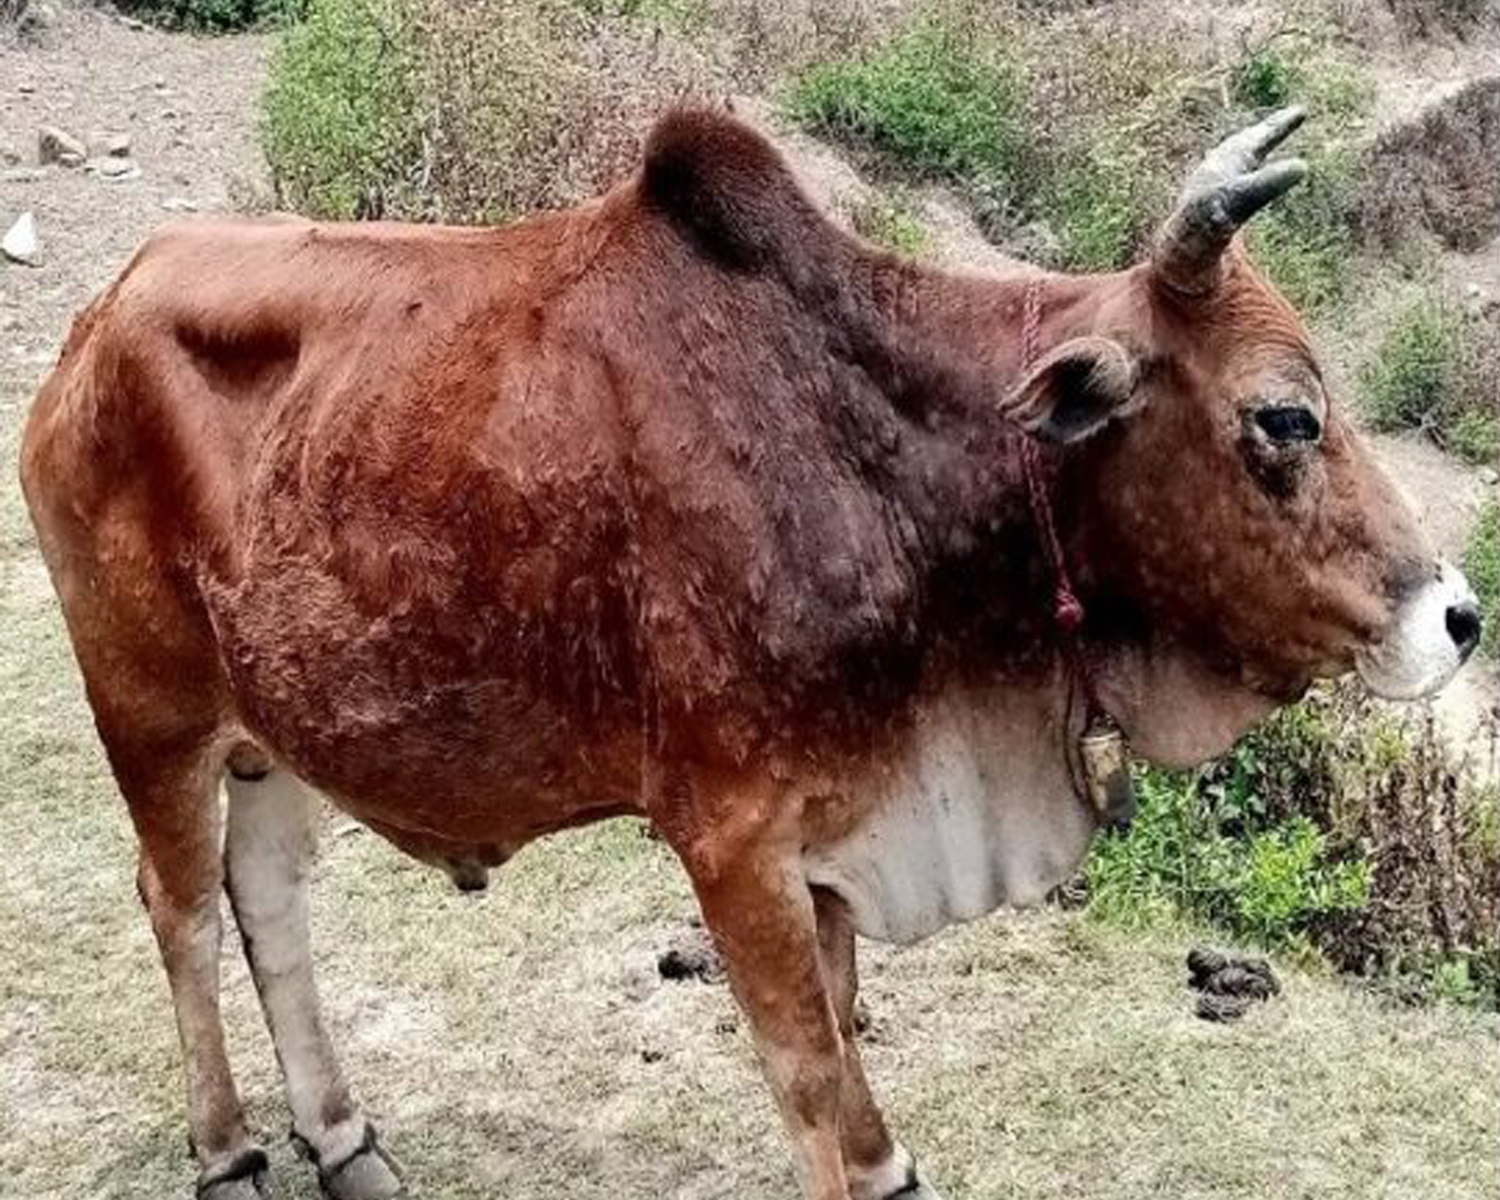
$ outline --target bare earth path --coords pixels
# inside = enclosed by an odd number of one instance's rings
[[[1232,1029],[1195,1021],[1179,964],[1188,934],[1131,937],[1055,913],[984,921],[905,952],[869,955],[867,1062],[898,1126],[956,1200],[1148,1200],[1301,1200],[1491,1200],[1500,1190],[1500,1020],[1450,1010],[1396,1011],[1345,985],[1284,965],[1288,994]],[[270,42],[262,37],[204,40],[133,30],[108,17],[66,4],[38,46],[17,47],[0,32],[0,144],[34,163],[36,124],[130,132],[141,177],[117,184],[77,170],[0,183],[0,223],[34,209],[44,244],[40,269],[0,265],[0,1196],[45,1200],[189,1196],[177,1048],[164,980],[133,887],[133,840],[95,739],[57,612],[31,540],[15,479],[16,442],[25,407],[78,306],[116,273],[175,197],[222,209],[235,179],[257,176],[253,113]],[[724,988],[659,981],[655,956],[680,930],[690,904],[677,867],[633,825],[622,823],[555,840],[524,853],[481,898],[456,896],[444,880],[401,859],[359,828],[331,820],[315,883],[316,945],[326,1007],[352,1077],[424,1197],[575,1200],[793,1196],[779,1135]],[[230,1044],[253,1121],[271,1144],[278,1196],[310,1200],[317,1192],[282,1140],[288,1121],[246,973],[232,944],[225,949]]]

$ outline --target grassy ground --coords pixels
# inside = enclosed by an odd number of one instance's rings
[[[1500,1130],[1500,1022],[1450,1009],[1396,1010],[1333,981],[1285,968],[1287,994],[1234,1029],[1196,1021],[1179,965],[1188,930],[1126,936],[1071,913],[986,920],[906,952],[871,955],[864,978],[874,1023],[865,1052],[897,1126],[953,1195],[977,1199],[1055,1194],[1128,1200],[1149,1197],[1493,1197],[1500,1180],[1493,1149]],[[324,995],[353,1077],[425,1195],[460,1198],[522,1192],[528,1197],[792,1195],[774,1123],[725,988],[657,983],[653,961],[690,908],[681,877],[662,849],[622,822],[531,849],[480,899],[458,896],[439,876],[406,864],[367,833],[332,827],[317,871],[317,942]],[[7,588],[2,616],[21,636],[3,663],[10,708],[0,769],[7,792],[8,869],[0,896],[0,946],[4,946],[0,1167],[15,1195],[122,1197],[182,1193],[187,1175],[170,1008],[145,923],[132,903],[130,834],[99,762],[51,611]],[[227,992],[232,1045],[255,1123],[274,1139],[287,1123],[244,969],[231,958]],[[281,1196],[311,1199],[315,1190],[278,1145]]]
[[[1491,656],[1500,655],[1500,500],[1493,500],[1486,506],[1473,533],[1465,558],[1464,565],[1479,598],[1485,621],[1485,637],[1484,648]]]

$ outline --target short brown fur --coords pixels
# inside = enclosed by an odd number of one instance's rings
[[[833,896],[819,895],[819,917],[791,867],[804,846],[847,830],[863,809],[837,781],[880,755],[925,700],[959,680],[1045,680],[1059,661],[1047,570],[1019,476],[1020,428],[1044,432],[1079,382],[1025,381],[1021,328],[1027,279],[955,276],[893,257],[836,230],[812,207],[766,141],[722,115],[684,111],[662,121],[637,176],[594,203],[499,230],[198,221],[156,235],[76,325],[32,412],[21,457],[25,489],[111,762],[142,840],[142,881],[171,969],[172,923],[218,891],[212,794],[228,754],[248,742],[410,851],[433,861],[498,861],[535,836],[613,814],[642,813],[659,825],[691,872],[801,1149],[804,1188],[818,1200],[861,1200],[892,1145],[854,1062],[839,1068],[853,990],[852,936]],[[1108,277],[1044,277],[1038,285],[1042,350],[1081,336],[1110,339],[1136,367],[1106,405],[1138,412],[1094,437],[1050,452],[1061,531],[1090,612],[1089,643],[1102,668],[1133,653],[1186,655],[1232,709],[1227,736],[1317,675],[1346,671],[1359,647],[1384,635],[1401,596],[1432,558],[1347,421],[1331,409],[1323,452],[1278,489],[1246,467],[1242,411],[1268,378],[1322,396],[1321,378],[1302,323],[1236,250],[1214,296],[1187,300],[1160,286],[1148,265]],[[195,1084],[215,1101],[193,1119],[205,1172],[249,1143],[229,1082]],[[1125,704],[1118,715],[1149,753],[1156,726],[1180,720],[1168,701],[1154,716]],[[189,1057],[213,1077],[221,1056],[185,1029]],[[777,1047],[798,1066],[778,1077]]]

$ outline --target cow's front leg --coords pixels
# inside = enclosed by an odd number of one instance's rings
[[[322,1021],[312,971],[309,934],[309,870],[315,840],[316,796],[295,777],[260,763],[230,764],[242,774],[228,779],[229,805],[225,854],[228,891],[284,1077],[298,1144],[317,1167],[324,1192],[333,1200],[387,1200],[400,1192],[400,1183],[392,1163],[376,1141],[374,1127],[353,1103]]]
[[[831,893],[820,890],[814,893],[821,967],[837,1021],[843,1052],[840,1097],[840,1127],[842,1154],[853,1200],[940,1200],[938,1193],[922,1180],[909,1153],[891,1138],[883,1117],[872,1096],[859,1056],[854,1025],[854,1009],[858,986],[855,933],[846,904]]]
[[[840,1036],[819,963],[817,929],[812,896],[795,863],[749,849],[715,856],[712,864],[685,857],[707,924],[724,959],[733,992],[751,1024],[764,1073],[790,1135],[799,1181],[806,1200],[851,1200],[840,1144],[839,1116],[842,1063]]]

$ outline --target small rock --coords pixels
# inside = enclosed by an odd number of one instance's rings
[[[863,997],[857,997],[854,1004],[852,1014],[852,1024],[856,1034],[864,1034],[870,1031],[874,1024],[873,1019]]]
[[[138,32],[144,32],[147,28],[146,23],[136,18],[121,16],[120,21],[127,29]]]
[[[9,145],[0,146],[0,164],[7,166],[13,166],[18,165],[22,160],[22,154]]]
[[[158,75],[153,78],[151,82],[152,87],[160,91],[168,88],[166,77]]]
[[[88,139],[89,150],[92,155],[104,157],[125,158],[129,156],[132,146],[132,139],[129,133],[95,130],[90,132]]]
[[[18,218],[0,242],[0,250],[10,260],[27,265],[38,265],[40,249],[33,212],[27,211]]]
[[[29,95],[36,92],[36,85],[29,82],[22,82],[17,87],[18,92],[24,95]]]
[[[168,212],[189,213],[198,211],[199,205],[194,201],[186,197],[174,196],[161,200],[161,208]]]
[[[100,176],[112,182],[120,182],[130,179],[138,178],[142,172],[133,160],[126,158],[106,158],[97,161],[96,168]]]
[[[664,1054],[662,1050],[652,1047],[648,1047],[641,1050],[641,1058],[644,1063],[649,1064],[653,1064],[662,1061]]]
[[[49,5],[25,5],[22,10],[21,17],[17,29],[24,39],[33,40],[37,38],[55,21],[56,13]]]
[[[1495,468],[1485,466],[1478,469],[1478,479],[1481,484],[1488,487],[1493,487],[1500,482],[1500,472],[1497,472]]]
[[[55,162],[61,165],[70,167],[82,165],[87,157],[87,147],[83,142],[66,131],[57,126],[44,126],[38,129],[38,162],[43,165]]]

